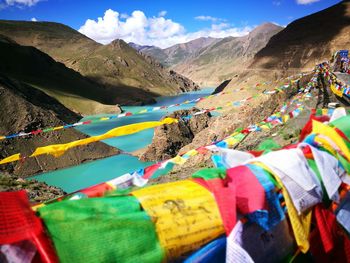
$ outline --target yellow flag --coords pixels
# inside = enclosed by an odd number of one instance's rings
[[[165,124],[170,124],[178,120],[171,118],[167,118],[162,121],[146,122],[139,123],[118,127],[109,131],[104,134],[98,136],[94,136],[84,139],[79,140],[64,144],[51,145],[37,148],[31,156],[32,157],[44,154],[51,154],[57,157],[61,155],[66,151],[71,148],[84,145],[89,144],[93,142],[99,141],[115,137],[127,135],[131,134],[136,133],[143,130],[156,127]]]
[[[290,116],[288,115],[283,115],[282,117],[283,123],[286,123],[290,118]]]
[[[154,220],[159,240],[162,246],[166,251],[168,260],[174,259],[189,252],[196,250],[210,241],[225,233],[220,214],[214,197],[208,190],[196,183],[189,180],[156,185],[131,192],[140,202],[143,208]]]
[[[320,122],[313,120],[312,123],[313,128],[312,132],[314,133],[323,135],[331,139],[342,152],[345,156],[348,161],[350,161],[350,150],[345,143],[341,136],[331,127]],[[327,147],[330,148],[335,148],[333,147]]]
[[[59,127],[54,127],[53,129],[54,131],[59,130],[64,128],[64,126],[57,126]]]
[[[198,151],[194,149],[193,149],[189,151],[184,154],[184,155],[189,156],[193,156],[198,154]]]
[[[267,166],[262,163],[254,163],[260,166],[267,170],[270,174],[272,174],[279,185],[282,189],[282,193],[285,201],[288,213],[294,234],[297,244],[301,251],[305,254],[309,249],[310,245],[308,240],[310,231],[312,210],[311,210],[304,215],[299,216],[297,211],[293,204],[293,203],[286,188],[284,187],[282,182],[279,177],[274,175],[274,174]]]
[[[331,84],[330,87],[333,93],[338,96],[341,97],[343,96],[343,94],[342,90],[340,90],[336,89],[335,85],[333,84]]]
[[[20,158],[20,154],[18,153],[19,154],[15,154],[3,159],[3,160],[0,161],[0,164],[3,164],[15,161],[18,161]]]
[[[180,165],[184,164],[184,163],[188,160],[184,158],[178,155],[178,156],[175,157],[170,160],[170,162]]]
[[[314,140],[320,145],[334,156],[337,156],[337,151],[335,150],[327,139],[319,136],[316,136]]]
[[[233,137],[229,137],[231,138],[228,138],[224,140],[227,144],[227,145],[232,146],[236,145],[239,141],[239,140]]]
[[[308,211],[305,215],[303,214],[299,216],[297,211],[293,204],[288,192],[285,187],[282,187],[282,193],[285,200],[286,205],[291,224],[296,241],[297,244],[301,251],[301,252],[306,253],[309,249],[310,245],[308,240],[309,238],[312,214],[312,210]],[[275,175],[275,179],[281,184],[282,184],[281,180],[276,176]]]
[[[89,137],[89,138],[79,140],[64,144],[58,144],[41,147],[37,148],[34,152],[30,157],[33,157],[45,154],[50,154],[56,157],[60,156],[67,150],[75,147],[84,145],[89,144],[93,142],[99,141],[115,137],[127,135],[131,134],[136,133],[143,130],[156,127],[165,124],[170,124],[178,122],[177,119],[171,118],[166,118],[161,121],[145,122],[128,125],[115,128],[101,135]],[[6,158],[0,161],[0,164],[11,162],[19,159],[19,154],[17,154]]]

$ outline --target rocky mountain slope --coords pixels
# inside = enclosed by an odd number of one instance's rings
[[[0,74],[19,80],[39,89],[54,97],[67,107],[77,112],[84,114],[92,114],[103,111],[107,113],[118,113],[117,108],[114,106],[117,101],[118,94],[117,90],[100,85],[84,77],[77,72],[56,61],[46,54],[33,47],[19,45],[6,37],[0,35]]]
[[[7,135],[19,132],[29,132],[36,129],[40,129],[58,126],[78,121],[81,116],[73,112],[65,107],[56,100],[41,91],[21,82],[16,81],[0,75],[0,103],[1,107],[0,116],[0,135]],[[83,147],[79,147],[68,150],[67,153],[58,158],[48,155],[39,156],[34,158],[29,158],[23,161],[15,162],[4,165],[0,165],[0,172],[24,177],[38,173],[76,165],[86,161],[107,157],[120,153],[117,149],[109,146],[101,142],[97,142]],[[20,153],[26,156],[30,155],[37,147],[60,143],[64,143],[88,137],[74,129],[64,129],[64,130],[49,132],[36,135],[0,140],[0,159],[2,159],[16,153]]]
[[[177,81],[168,81],[173,79],[173,74],[161,67],[157,67],[151,64],[140,54],[139,54],[122,40],[117,40],[108,45],[102,45],[90,39],[71,28],[62,24],[47,22],[36,22],[10,21],[0,20],[0,33],[25,46],[33,46],[49,55],[57,61],[78,72],[92,81],[102,86],[101,93],[114,89],[118,94],[114,99],[113,103],[126,104],[141,104],[146,102],[150,102],[157,96],[175,94],[190,88],[194,89],[197,86],[192,82],[188,83],[184,77],[181,82]]]
[[[256,53],[266,45],[271,37],[283,29],[283,28],[272,23],[264,23],[256,28],[247,35],[242,37],[210,38],[199,38],[189,42],[175,45],[171,47],[164,49],[152,46],[141,46],[134,43],[129,43],[130,46],[142,53],[154,58],[166,67],[168,67],[193,80],[202,86],[215,86],[222,82],[235,76],[250,65]]]
[[[291,23],[283,30],[271,38],[265,47],[256,54],[255,59],[250,67],[253,69],[279,69],[283,70],[304,69],[309,69],[314,67],[315,63],[332,58],[333,53],[340,49],[350,49],[350,0],[345,0],[331,7],[317,13],[299,19]]]
[[[244,68],[250,64],[255,54],[266,45],[270,38],[283,29],[281,27],[271,23],[266,23],[257,27],[247,35],[242,37],[228,37],[210,45],[200,52],[198,55],[175,66],[174,70],[192,79],[201,85],[209,86],[216,85],[227,79],[232,78]]]
[[[130,42],[129,41],[128,45],[135,49],[135,50],[140,52],[144,50],[155,48],[161,49],[155,46],[145,45],[140,45],[136,43]]]
[[[203,50],[205,48],[212,44],[217,42],[222,39],[216,38],[206,37],[202,37],[185,43],[177,44],[168,48],[162,49],[157,47],[151,46],[141,46],[133,43],[129,43],[132,47],[145,54],[155,58],[163,65],[166,67],[173,67],[199,55]]]

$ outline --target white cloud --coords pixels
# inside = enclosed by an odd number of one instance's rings
[[[33,6],[37,4],[39,2],[43,0],[5,0],[5,3],[9,6],[16,6],[14,5],[21,6]]]
[[[279,6],[283,3],[280,1],[273,1],[272,4],[276,6]]]
[[[83,26],[80,27],[79,32],[80,32],[100,43],[106,44],[116,39],[122,39],[127,42],[133,42],[142,45],[154,45],[163,48],[171,46],[175,44],[187,42],[200,37],[212,37],[221,38],[229,36],[242,36],[248,34],[252,28],[248,26],[237,28],[239,27],[233,27],[227,23],[213,23],[210,28],[204,28],[201,30],[194,32],[186,32],[184,26],[178,23],[164,17],[166,13],[162,16],[154,17],[147,17],[142,11],[136,10],[131,15],[122,17],[118,12],[108,8],[103,17],[98,17],[97,20],[88,19]]]
[[[297,4],[302,5],[304,5],[314,3],[319,1],[321,0],[296,0]]]
[[[159,17],[163,17],[166,16],[167,12],[168,11],[163,10],[162,12],[161,10],[158,14]]]
[[[201,16],[197,16],[196,15],[195,20],[204,21],[218,22],[219,21],[227,21],[224,19],[210,16],[206,16],[202,15]]]
[[[33,22],[37,22],[37,20],[34,16],[33,18],[31,18],[32,23]]]

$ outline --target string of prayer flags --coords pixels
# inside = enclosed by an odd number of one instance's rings
[[[119,118],[125,117],[147,113],[179,106],[197,102],[214,97],[241,91],[244,88],[241,88],[230,91],[223,91],[216,94],[206,96],[191,100],[187,100],[181,103],[174,104],[167,106],[160,106],[143,109],[135,113],[130,112],[122,113],[116,115],[101,117],[97,119],[85,121],[81,121],[76,123],[71,124],[67,124],[55,127],[45,128],[35,130],[28,132],[20,132],[4,136],[0,136],[0,140],[16,138],[17,137],[22,137],[32,135],[37,135],[43,133],[60,130],[64,129],[71,128],[83,125],[87,125],[99,123],[102,121],[107,121]],[[244,99],[234,102],[230,102],[225,106],[230,106],[239,107],[244,103],[254,98],[256,98],[261,94],[257,94]],[[269,91],[264,91],[263,94],[274,94],[277,92],[281,92],[285,89],[289,88],[291,84],[286,84],[278,88],[273,89],[275,90]],[[222,110],[222,107],[217,107],[215,108],[202,110],[200,114],[216,110]],[[296,77],[296,80],[290,82],[292,83],[298,81],[304,74],[297,74],[299,75],[287,77],[292,78]],[[261,84],[264,85],[272,83],[270,82],[265,82]]]
[[[184,102],[167,106],[161,106],[153,107],[141,110],[135,113],[130,112],[122,113],[117,115],[102,117],[92,120],[85,121],[81,121],[76,123],[63,125],[55,127],[39,129],[28,132],[20,132],[12,134],[5,136],[0,136],[0,140],[16,138],[17,137],[22,137],[32,135],[37,135],[43,133],[65,129],[71,128],[83,125],[97,124],[98,123],[124,117],[132,116],[161,110],[179,106],[201,101],[212,97],[221,95],[228,94],[242,90],[242,88],[236,89],[230,92],[221,92],[216,94],[203,97],[191,100],[184,101]],[[256,95],[252,97],[238,101],[228,103],[226,106],[233,106],[237,107],[241,106],[244,102],[248,101],[253,98],[255,98],[259,95]],[[212,111],[218,110],[222,110],[222,107],[215,107],[217,108],[205,109],[201,110],[201,111],[194,114],[195,115],[203,114]],[[184,117],[184,119],[192,117],[190,116]]]
[[[114,129],[104,134],[106,135],[95,136],[88,138],[76,141],[70,143],[53,145],[38,148],[34,151],[32,155],[28,156],[22,156],[19,154],[15,154],[11,156],[7,157],[0,161],[0,165],[19,160],[23,159],[37,156],[45,154],[50,154],[56,157],[61,156],[66,151],[71,148],[88,144],[94,142],[114,137],[126,135],[140,131],[144,129],[152,128],[157,126],[151,126],[147,127],[141,123],[142,124],[133,124],[120,127]],[[282,113],[279,113],[275,116],[270,116],[268,120],[273,118],[272,124],[278,124],[283,123],[289,120],[289,118],[293,118],[300,114],[304,107],[299,103],[297,108],[288,114],[282,117],[274,118]],[[247,128],[249,132],[255,131],[259,131],[262,129],[268,129],[270,125],[261,123],[260,126],[255,125]],[[223,108],[221,107],[204,110],[194,113],[193,116],[206,113],[211,111],[220,110]],[[232,145],[236,143],[236,138],[228,138],[228,140],[222,143],[227,143],[228,146]],[[90,124],[91,120],[86,122],[82,122],[81,125],[85,124]],[[192,115],[188,116],[182,118],[184,119],[188,119],[192,118]],[[180,159],[177,159],[173,161],[180,162],[185,162]],[[133,131],[130,133],[126,132],[126,129],[130,129]],[[64,126],[56,127],[63,130]],[[282,106],[281,110],[285,110]],[[140,128],[135,128],[136,127],[142,127]]]
[[[37,148],[29,157],[34,157],[39,156],[45,154],[50,154],[56,157],[60,156],[67,150],[75,147],[84,145],[103,140],[115,137],[127,135],[131,134],[136,133],[143,130],[152,128],[166,124],[178,123],[178,120],[173,118],[165,118],[164,120],[151,122],[145,122],[127,125],[115,128],[101,135],[89,137],[89,138],[82,139],[68,143],[62,144],[51,145]],[[21,156],[20,154],[15,154],[0,161],[0,164],[4,164],[15,161],[20,160]]]

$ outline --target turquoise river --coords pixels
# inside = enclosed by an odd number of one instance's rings
[[[45,182],[50,185],[53,185],[61,188],[68,193],[112,179],[126,173],[134,171],[152,164],[151,162],[141,162],[135,157],[125,154],[118,155],[86,163],[76,166],[51,172],[43,173],[29,178]],[[121,126],[134,123],[148,121],[156,121],[166,114],[175,110],[192,108],[196,103],[191,103],[168,109],[120,118],[93,124],[77,127],[78,130],[90,136],[102,134],[111,129]],[[151,143],[154,129],[150,129],[134,134],[110,139],[103,141],[107,144],[118,148],[126,152],[131,152],[145,147]],[[157,103],[148,106],[126,107],[122,107],[126,111],[134,113],[147,108],[159,106],[166,106],[183,102],[187,100],[191,100],[208,95],[214,90],[210,88],[206,88],[199,91],[184,93],[174,96],[161,97],[157,99]],[[106,114],[86,117],[82,120],[89,120],[103,116],[109,116]]]

